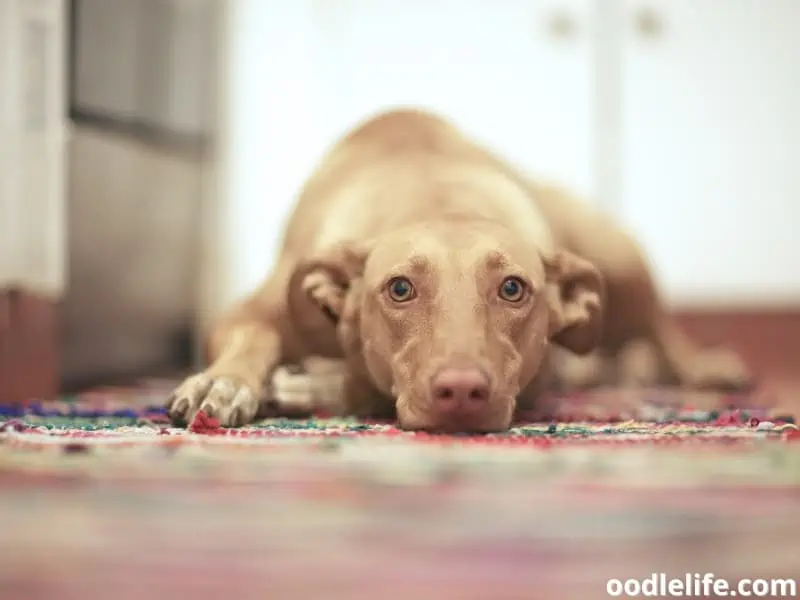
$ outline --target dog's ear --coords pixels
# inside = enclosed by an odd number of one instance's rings
[[[347,243],[338,244],[319,252],[313,257],[303,261],[296,267],[289,284],[288,299],[290,309],[295,316],[301,316],[301,320],[308,319],[309,314],[299,315],[303,307],[308,308],[310,303],[319,315],[323,315],[329,322],[338,323],[344,309],[346,297],[352,282],[362,275],[365,261],[370,251],[370,243]]]
[[[559,251],[544,260],[547,283],[546,292],[550,315],[550,323],[549,334],[552,341],[578,354],[585,354],[596,348],[602,334],[605,299],[605,287],[601,274],[591,263],[571,253],[564,251]]]

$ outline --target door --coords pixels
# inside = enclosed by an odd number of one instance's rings
[[[798,163],[800,151],[800,2],[793,0],[626,0],[623,16],[622,77],[622,198],[615,210],[639,234],[651,256],[669,299],[681,305],[740,305],[800,303],[800,170]]]
[[[206,158],[214,155],[214,136],[210,102],[216,79],[216,35],[224,26],[216,12],[225,3],[214,0],[82,0],[74,5],[73,135],[70,151],[68,222],[70,275],[63,305],[62,334],[64,384],[82,387],[109,379],[184,368],[190,332],[194,325],[199,254],[206,248],[199,218],[203,211]]]

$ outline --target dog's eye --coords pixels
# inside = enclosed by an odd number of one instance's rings
[[[414,298],[415,294],[415,290],[413,284],[407,278],[401,277],[397,277],[390,280],[388,286],[388,293],[391,299],[396,302],[406,302]]]
[[[525,297],[526,285],[518,278],[514,277],[509,277],[504,279],[499,289],[499,295],[503,300],[514,303],[519,302]]]

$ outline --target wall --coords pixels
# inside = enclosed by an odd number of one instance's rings
[[[321,52],[311,18],[312,2],[235,1],[225,23],[228,42],[221,73],[221,122],[218,143],[220,160],[216,185],[219,202],[214,213],[208,215],[208,242],[213,248],[207,258],[207,285],[203,300],[205,321],[253,287],[265,274],[272,261],[292,198],[337,128],[329,119],[324,91]]]
[[[217,23],[215,0],[149,0],[142,2],[127,0],[77,0],[75,23],[75,76],[72,109],[83,115],[99,116],[118,122],[185,137],[197,137],[207,132],[209,114],[213,109],[212,77]]]
[[[63,291],[65,278],[64,199],[64,146],[67,133],[65,109],[65,82],[63,66],[65,62],[64,1],[27,2],[23,0],[4,0],[0,5],[0,131],[0,288],[19,288],[57,300]]]
[[[176,363],[176,358],[185,353],[186,339],[193,324],[197,267],[199,210],[202,162],[197,156],[124,135],[79,125],[69,142],[68,213],[69,267],[67,291],[63,306],[63,373],[66,385],[96,378],[140,372]]]
[[[626,0],[629,11],[623,14],[621,110],[622,185],[616,212],[644,242],[672,304],[739,307],[790,308],[800,306],[800,279],[792,275],[800,272],[800,244],[796,235],[800,219],[800,171],[796,167],[800,148],[800,102],[800,4],[795,0]],[[637,26],[637,16],[650,15],[655,27]]]
[[[206,176],[214,154],[213,117],[218,23],[216,11],[226,3],[209,0],[75,0],[73,20],[74,58],[71,110],[77,125],[69,147],[69,282],[64,306],[63,373],[66,384],[139,373],[187,362],[197,303],[198,265],[205,259],[202,214]]]

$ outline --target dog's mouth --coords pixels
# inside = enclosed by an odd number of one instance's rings
[[[408,431],[418,431],[433,434],[460,435],[483,435],[493,433],[501,433],[507,431],[511,425],[511,419],[503,416],[506,411],[496,410],[483,414],[469,413],[462,414],[458,413],[438,414],[434,411],[426,410],[404,410],[402,405],[398,405],[397,412],[397,428]]]

